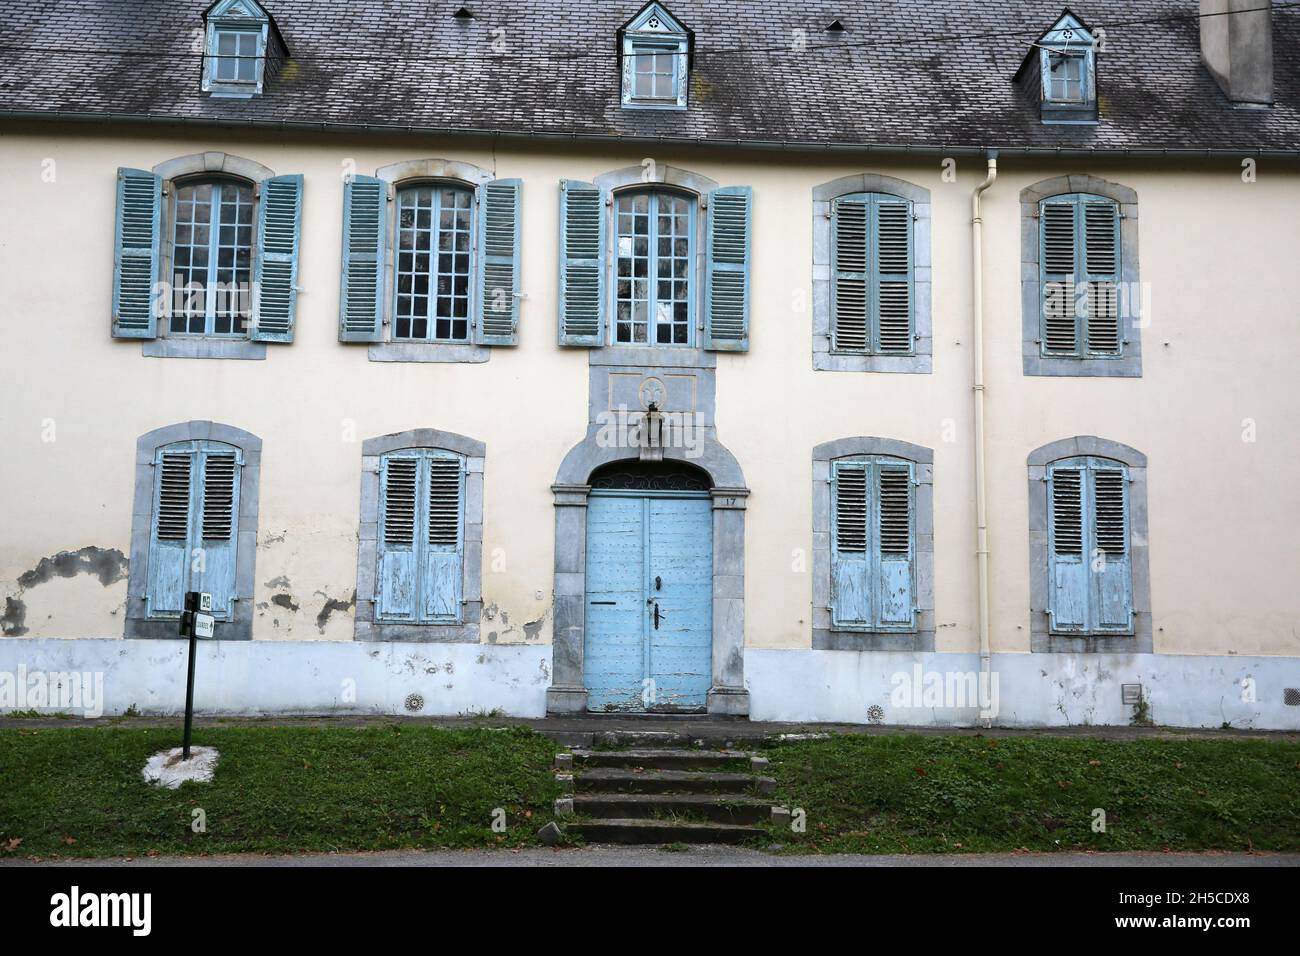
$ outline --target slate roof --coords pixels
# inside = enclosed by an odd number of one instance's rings
[[[463,3],[440,0],[264,0],[290,49],[290,60],[263,96],[248,100],[209,97],[200,90],[201,58],[191,50],[209,0],[0,0],[0,116],[148,119],[234,125],[260,124],[622,139],[840,147],[1258,151],[1300,149],[1300,4],[1274,3],[1275,106],[1265,110],[1233,108],[1199,60],[1198,0],[1073,0],[1069,8],[1085,21],[1106,31],[1107,49],[1099,64],[1099,125],[1045,126],[1013,77],[1031,43],[1061,15],[1063,3],[1026,0],[674,0],[666,6],[696,34],[688,111],[627,110],[620,106],[616,32],[642,5],[638,0],[466,0],[472,19],[452,16]],[[796,31],[805,31],[807,50],[792,51]],[[837,34],[824,28],[837,18],[847,29]]]

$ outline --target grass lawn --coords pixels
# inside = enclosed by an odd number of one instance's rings
[[[1117,740],[1035,737],[1005,738],[909,736],[848,736],[778,745],[767,752],[778,785],[776,802],[806,812],[806,833],[773,828],[773,837],[794,852],[949,852],[1089,850],[1300,850],[1300,743],[1261,740]],[[1093,832],[1095,808],[1105,810],[1105,832]]]
[[[176,791],[145,784],[140,774],[148,755],[180,744],[180,729],[0,729],[0,856],[85,856],[258,851],[276,852],[534,845],[537,829],[550,819],[558,790],[550,769],[556,746],[528,729],[445,729],[407,725],[365,728],[305,728],[257,727],[196,730],[195,743],[218,748],[221,758],[212,784],[185,783]],[[191,831],[194,809],[205,813],[207,833]],[[493,811],[505,810],[505,833],[492,831]]]
[[[290,852],[534,845],[536,830],[553,818],[553,800],[560,794],[550,769],[556,745],[527,729],[452,729],[405,724],[363,728],[258,726],[199,729],[195,740],[222,753],[213,783],[168,790],[144,784],[140,772],[148,755],[179,744],[179,728],[0,728],[0,857],[138,855],[153,853]],[[773,828],[769,839],[794,852],[899,852],[1216,849],[1300,851],[1300,743],[1260,740],[1046,738],[900,736],[846,736],[784,743],[766,750],[778,788],[772,802],[805,811],[806,833]],[[1106,832],[1093,832],[1095,808],[1105,810]],[[194,833],[194,810],[204,810],[207,833]],[[491,829],[495,809],[505,810],[505,833]]]

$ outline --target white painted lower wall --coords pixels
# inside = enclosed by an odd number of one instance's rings
[[[1135,708],[1122,703],[1121,684],[1141,684],[1151,720],[1158,725],[1195,728],[1300,729],[1300,707],[1284,703],[1285,688],[1300,688],[1300,662],[1293,658],[1138,654],[994,654],[991,667],[993,725],[1008,727],[1055,727],[1089,725],[1129,725]],[[953,706],[973,697],[943,694],[950,682],[967,692],[970,680],[959,681],[960,675],[979,675],[979,654],[750,649],[746,652],[745,673],[751,696],[751,720],[871,723],[870,707],[881,707],[880,723],[910,726],[974,726],[982,723],[979,706]]]
[[[549,645],[432,644],[319,641],[199,642],[196,669],[196,712],[211,715],[468,715],[543,716],[552,669]],[[1130,724],[1135,708],[1122,702],[1121,684],[1140,684],[1152,719],[1158,726],[1300,730],[1300,707],[1285,704],[1286,688],[1300,688],[1300,659],[1273,657],[1142,655],[997,654],[992,661],[991,694],[981,699],[997,727],[1044,727]],[[971,726],[981,724],[977,654],[747,649],[744,663],[753,721],[878,723],[900,726]],[[185,708],[186,642],[103,639],[13,639],[0,642],[0,712],[31,710],[93,716],[121,714],[131,709],[143,715],[172,715]],[[73,688],[82,691],[79,700],[54,696]],[[412,694],[421,698],[414,711],[406,705]]]
[[[550,684],[551,647],[540,645],[512,645],[307,641],[199,641],[196,663],[195,712],[212,715],[367,714],[446,716],[498,713],[511,716],[542,716],[546,689]],[[184,712],[188,644],[184,641],[89,639],[0,640],[0,710],[41,710],[93,715],[94,705],[66,706],[56,701],[33,707],[31,699],[10,701],[5,694],[5,674],[39,686],[49,674],[102,674],[102,701],[97,704],[104,715],[122,714],[132,707],[142,715],[170,715]],[[423,699],[420,707],[408,709],[407,700],[413,693]]]

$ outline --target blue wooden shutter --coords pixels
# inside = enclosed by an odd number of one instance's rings
[[[477,227],[479,256],[477,300],[478,320],[475,331],[475,341],[483,345],[516,346],[520,311],[521,179],[491,181],[483,187],[479,198]]]
[[[831,601],[832,623],[837,626],[865,628],[872,625],[875,618],[872,608],[870,518],[868,506],[870,475],[867,463],[862,461],[840,461],[833,464],[832,480]]]
[[[1082,632],[1087,628],[1089,587],[1086,543],[1085,486],[1086,468],[1075,462],[1053,464],[1048,471],[1049,545],[1049,611],[1050,630],[1061,633]]]
[[[1044,355],[1077,356],[1081,355],[1080,326],[1075,287],[1079,272],[1078,205],[1075,196],[1062,196],[1043,201],[1040,205],[1040,293],[1042,312],[1041,350]]]
[[[706,283],[704,302],[704,348],[714,350],[743,351],[748,350],[752,216],[752,189],[746,185],[715,189],[708,196]]]
[[[912,212],[910,201],[898,197],[873,194],[871,206],[872,220],[870,234],[873,252],[872,261],[871,309],[875,351],[883,354],[910,354],[913,350],[913,298]]]
[[[464,472],[463,458],[446,453],[430,453],[423,460],[427,483],[423,566],[421,570],[422,621],[429,623],[458,623],[461,619],[463,568]]]
[[[295,322],[299,252],[301,237],[301,210],[304,180],[302,174],[268,178],[261,183],[257,236],[257,260],[254,279],[255,285],[254,317],[250,337],[254,341],[277,342],[292,342]]]
[[[235,591],[240,481],[242,457],[235,448],[205,441],[200,457],[202,464],[202,484],[193,491],[202,498],[195,509],[197,534],[191,537],[191,583],[188,589],[211,593],[213,614],[219,619],[228,619],[232,616]]]
[[[420,471],[418,454],[406,452],[386,456],[381,460],[377,576],[375,618],[380,621],[413,622],[417,616],[417,587],[419,524]]]
[[[873,514],[872,545],[875,620],[874,626],[881,631],[909,631],[915,629],[914,563],[915,549],[912,465],[901,461],[882,461],[872,464],[876,507]]]
[[[831,351],[864,353],[869,349],[872,339],[869,314],[868,275],[868,254],[870,222],[870,205],[865,196],[838,197],[832,204]]]
[[[159,277],[162,191],[161,177],[140,169],[119,168],[117,176],[115,242],[112,300],[112,336],[120,338],[153,339],[157,334],[157,309],[155,284]]]
[[[148,617],[175,616],[182,610],[190,555],[192,500],[196,455],[191,442],[160,448],[154,458],[155,479],[153,521],[151,532],[146,601]]]
[[[561,346],[592,347],[602,345],[605,311],[605,291],[606,219],[601,191],[592,184],[563,179],[560,184],[560,247],[559,342]]]
[[[340,303],[340,342],[382,342],[385,299],[385,248],[388,228],[386,183],[376,178],[354,175],[348,177],[344,185],[342,261],[342,283]]]
[[[1120,255],[1118,206],[1112,201],[1089,196],[1081,199],[1080,205],[1082,220],[1080,229],[1083,248],[1079,263],[1079,273],[1086,284],[1085,293],[1086,350],[1092,356],[1119,356],[1122,352],[1122,341],[1118,310],[1119,259]]]
[[[1091,488],[1089,522],[1092,534],[1092,584],[1090,596],[1091,629],[1098,632],[1129,634],[1133,632],[1132,593],[1127,483],[1127,471],[1120,464],[1093,460],[1089,468]]]

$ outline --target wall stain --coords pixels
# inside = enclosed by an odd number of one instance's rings
[[[298,611],[300,606],[292,602],[292,594],[277,594],[271,597],[271,603],[283,608],[292,612]]]
[[[104,588],[127,577],[128,559],[120,550],[87,546],[75,551],[65,551],[41,559],[34,568],[17,577],[18,595],[6,597],[5,610],[0,619],[0,632],[7,636],[22,636],[30,630],[25,626],[26,604],[20,597],[29,589],[48,582],[56,577],[69,578],[84,574],[95,576]]]
[[[281,588],[286,589],[290,588],[291,584],[287,576],[282,575],[264,583],[264,586],[271,589]]]
[[[29,632],[25,626],[26,608],[25,603],[19,599],[12,597],[6,597],[4,616],[0,616],[0,631],[7,636],[21,636]]]
[[[354,607],[356,600],[356,591],[353,590],[350,600],[344,601],[328,598],[323,592],[317,591],[316,593],[327,598],[316,619],[316,624],[320,633],[324,635],[326,626],[332,613],[336,612],[345,612]]]
[[[17,581],[19,588],[24,590],[49,581],[55,577],[69,578],[81,574],[94,574],[103,586],[108,586],[126,577],[128,565],[127,557],[119,550],[88,546],[73,552],[61,552],[51,557],[42,558],[34,568],[20,575]]]

